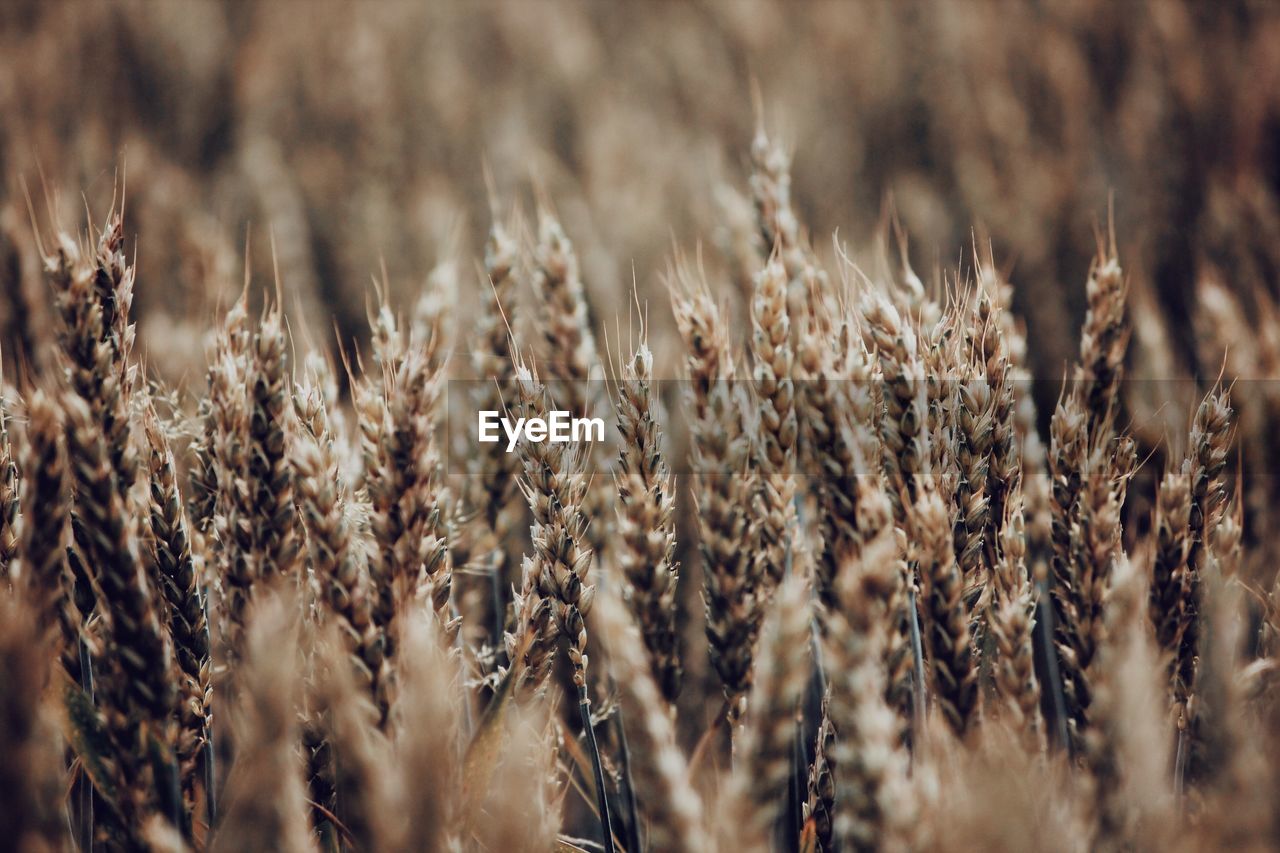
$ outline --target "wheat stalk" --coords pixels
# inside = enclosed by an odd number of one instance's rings
[[[180,765],[182,787],[188,813],[194,810],[200,756],[211,736],[212,664],[206,600],[191,551],[185,505],[178,488],[176,465],[162,426],[153,408],[148,411],[144,426],[150,450],[148,461],[150,489],[149,514],[155,580],[166,604],[168,629],[177,669],[175,674],[179,690],[177,755]]]

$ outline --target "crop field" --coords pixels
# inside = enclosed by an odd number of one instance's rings
[[[18,851],[608,851],[1172,851],[1280,849],[1280,5],[1265,2],[873,0],[633,2],[333,0],[13,0],[0,6],[0,848]]]

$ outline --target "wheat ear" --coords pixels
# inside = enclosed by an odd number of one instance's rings
[[[692,785],[686,760],[676,744],[676,735],[666,701],[652,675],[641,634],[635,622],[616,598],[606,595],[597,601],[596,622],[609,640],[609,659],[627,717],[627,732],[632,751],[637,796],[647,820],[648,842],[652,850],[697,851],[710,848],[710,840],[703,825],[702,800]]]
[[[519,696],[526,697],[543,693],[554,658],[558,633],[554,616],[555,604],[553,599],[543,596],[538,589],[543,570],[537,559],[526,555],[522,562],[521,586],[513,601],[516,630],[504,636],[506,652],[513,667],[519,668],[517,685]]]
[[[675,559],[674,481],[664,456],[652,384],[652,354],[643,343],[623,367],[619,382],[618,419],[621,442],[617,480],[619,490],[618,529],[623,545],[615,555],[626,585],[625,595],[639,623],[652,665],[653,675],[666,702],[673,704],[680,690],[681,667],[676,626],[679,564]]]
[[[7,577],[11,575],[13,564],[16,558],[21,534],[20,528],[21,508],[20,503],[19,470],[17,458],[9,430],[9,412],[10,400],[0,392],[0,577]]]
[[[701,272],[680,264],[669,284],[677,325],[685,342],[688,377],[686,399],[690,420],[690,462],[695,478],[695,498],[704,581],[706,629],[711,662],[722,684],[731,715],[736,715],[750,686],[754,648],[761,615],[757,591],[759,564],[754,555],[756,527],[749,523],[750,502],[757,486],[735,378],[735,365],[723,311],[713,299]]]
[[[893,501],[897,522],[903,524],[916,493],[923,460],[921,441],[926,422],[922,392],[923,378],[917,348],[917,338],[911,326],[903,320],[894,306],[882,295],[866,293],[861,304],[865,337],[877,357],[882,381],[884,408],[880,426],[882,457],[890,497]]]
[[[206,599],[191,550],[186,509],[178,487],[175,461],[167,439],[153,409],[148,409],[145,430],[150,450],[148,461],[150,489],[149,509],[152,553],[156,582],[166,604],[168,629],[176,660],[179,700],[177,753],[183,792],[188,812],[194,810],[200,755],[212,733],[212,666]]]
[[[976,720],[978,711],[977,669],[972,650],[967,609],[962,597],[963,579],[950,542],[951,530],[948,512],[940,497],[931,490],[926,490],[917,501],[912,513],[911,535],[917,549],[916,557],[922,582],[923,609],[927,615],[925,635],[933,683],[933,696],[941,713],[956,737],[963,739]]]
[[[1090,770],[1089,785],[1094,806],[1095,834],[1092,844],[1098,849],[1119,851],[1169,832],[1161,823],[1172,802],[1169,740],[1157,722],[1163,718],[1156,653],[1142,619],[1145,591],[1137,571],[1122,555],[1115,566],[1106,615],[1106,638],[1099,650],[1093,674],[1094,694],[1090,709],[1090,727],[1084,738],[1084,755]]]
[[[450,614],[452,568],[446,542],[442,534],[439,448],[434,435],[436,411],[441,393],[441,374],[430,365],[425,343],[413,335],[405,344],[392,320],[389,333],[392,341],[379,357],[382,374],[364,378],[357,386],[356,400],[363,464],[363,484],[371,503],[370,526],[375,540],[368,565],[373,595],[372,618],[389,662],[395,660],[395,625],[409,604],[421,594],[432,606],[443,628],[442,641],[451,644],[460,624]],[[390,312],[383,306],[384,328]],[[382,707],[385,722],[387,706]]]
[[[842,562],[857,555],[865,541],[879,532],[878,525],[869,530],[859,524],[860,497],[868,488],[878,492],[882,489],[878,436],[874,433],[878,399],[873,386],[873,368],[849,322],[841,322],[832,347],[822,342],[823,355],[819,363],[819,378],[810,379],[805,386],[806,422],[810,427],[812,465],[810,475],[819,493],[823,546],[817,566],[818,597],[829,610],[837,605],[833,581]],[[879,525],[892,523],[892,514],[873,523]]]
[[[587,621],[597,588],[587,581],[593,554],[585,542],[586,522],[582,507],[587,491],[583,445],[569,445],[524,441],[520,448],[524,477],[521,484],[534,519],[532,538],[539,594],[552,602],[551,612],[559,634],[566,640],[582,725],[593,761],[598,810],[606,852],[614,849],[604,777],[591,719],[587,685]],[[527,417],[541,410],[546,403],[546,391],[530,369],[518,361],[516,371],[522,411]]]
[[[859,554],[842,563],[834,580],[839,607],[829,615],[824,647],[828,663],[830,695],[828,709],[836,734],[832,755],[835,778],[834,850],[879,850],[892,839],[899,819],[909,820],[912,808],[905,789],[908,756],[902,746],[897,715],[886,701],[885,645],[896,596],[900,595],[899,543],[892,527],[886,526],[867,541]],[[866,509],[879,505],[879,513],[888,516],[892,508],[885,494],[869,494],[862,502]]]
[[[45,632],[57,635],[55,642],[62,663],[71,681],[78,685],[81,681],[80,640],[81,616],[75,607],[66,557],[70,511],[70,486],[61,409],[43,391],[35,390],[28,395],[26,410],[27,422],[27,449],[24,467],[30,472],[22,487],[22,500],[27,521],[22,532],[21,553],[23,579],[31,593],[40,625]]]
[[[462,690],[457,656],[447,654],[439,640],[439,626],[421,614],[407,620],[401,638],[404,653],[398,662],[397,677],[401,692],[392,730],[399,788],[407,821],[401,847],[403,851],[447,849],[455,844],[463,799],[461,756]]]
[[[229,310],[217,334],[207,374],[209,400],[202,419],[202,435],[197,459],[207,454],[207,466],[197,474],[196,511],[207,519],[217,547],[210,550],[213,574],[222,584],[221,639],[229,660],[234,662],[238,655],[251,593],[256,577],[252,558],[254,533],[246,474],[248,445],[247,436],[249,413],[247,388],[252,365],[246,300],[243,295]]]
[[[1189,548],[1189,525],[1191,509],[1190,466],[1186,462],[1166,472],[1158,487],[1155,511],[1156,538],[1149,593],[1148,611],[1154,627],[1155,638],[1162,653],[1168,655],[1171,699],[1174,704],[1185,700],[1190,686],[1180,687],[1182,665],[1179,660],[1179,652],[1189,625],[1196,617],[1187,587],[1188,576],[1186,565]],[[1191,642],[1187,646],[1194,651],[1197,643]]]
[[[1033,752],[1043,751],[1045,744],[1045,734],[1040,705],[1041,692],[1034,661],[1034,638],[1037,595],[1026,565],[1025,521],[1021,493],[1015,489],[1005,503],[1007,518],[1001,526],[1000,562],[995,577],[995,587],[989,621],[995,652],[992,681],[1002,701],[1001,714],[1006,715],[1009,726]]]
[[[754,680],[745,725],[735,745],[736,759],[727,794],[729,815],[742,842],[749,845],[765,843],[779,812],[791,772],[791,755],[798,707],[809,677],[810,625],[809,589],[799,575],[789,575],[780,585],[774,597],[772,608],[762,627]]]
[[[472,368],[480,386],[475,390],[476,410],[499,411],[515,403],[517,393],[513,377],[511,343],[518,284],[521,278],[519,244],[506,224],[495,218],[490,228],[484,251],[482,312],[478,321],[478,344],[473,351]],[[494,576],[493,608],[499,637],[502,626],[505,590],[518,566],[510,565],[505,545],[523,517],[522,508],[517,506],[519,465],[517,459],[497,443],[484,445],[468,462],[467,502],[470,509],[479,515],[492,539],[494,558],[492,569]]]
[[[760,514],[760,547],[767,581],[772,586],[781,581],[793,548],[796,531],[795,497],[796,443],[798,431],[792,371],[794,357],[786,296],[786,276],[781,264],[775,258],[767,264],[757,277],[751,312],[752,320],[751,350],[754,364],[753,379],[760,407],[757,452],[761,481],[757,504]]]
[[[248,624],[238,682],[241,694],[233,715],[238,758],[231,771],[225,813],[210,849],[229,853],[251,849],[269,849],[292,853],[308,853],[316,848],[306,821],[306,793],[297,748],[299,736],[295,704],[301,691],[297,650],[297,606],[278,596],[258,595],[245,619]]]
[[[1198,408],[1191,427],[1189,458],[1183,467],[1189,480],[1189,504],[1186,522],[1186,553],[1179,579],[1185,615],[1180,624],[1181,629],[1176,656],[1177,668],[1175,700],[1185,705],[1194,687],[1195,661],[1199,654],[1199,628],[1197,614],[1200,602],[1200,576],[1207,548],[1224,514],[1227,496],[1224,474],[1231,440],[1232,411],[1226,392],[1216,390],[1204,399]]]
[[[76,505],[86,559],[93,568],[95,586],[99,590],[106,627],[105,669],[99,683],[105,721],[123,774],[130,784],[118,794],[125,838],[137,833],[147,817],[163,808],[177,826],[176,803],[163,801],[168,793],[166,783],[153,772],[153,756],[160,754],[159,767],[171,760],[175,734],[172,719],[176,706],[176,690],[172,679],[172,647],[158,616],[159,598],[143,570],[132,518],[126,513],[124,497],[118,485],[103,436],[88,404],[74,393],[66,393],[61,401],[66,417],[66,444],[76,489]]]
[[[293,426],[289,387],[288,350],[282,315],[278,306],[267,310],[254,337],[252,347],[252,370],[250,374],[247,455],[247,477],[250,484],[250,517],[254,526],[254,549],[257,576],[265,581],[278,576],[291,577],[296,572],[299,542],[294,494],[294,473],[290,461]]]
[[[0,832],[6,844],[19,851],[47,851],[71,849],[66,820],[61,813],[64,783],[56,730],[42,706],[41,699],[48,681],[47,666],[36,618],[23,600],[4,590],[0,595],[0,721],[0,749],[5,758],[0,764],[0,794],[6,805],[0,812]]]
[[[1203,606],[1196,722],[1199,738],[1192,751],[1196,755],[1197,791],[1223,806],[1204,809],[1205,845],[1220,849],[1245,849],[1272,831],[1274,824],[1272,785],[1273,772],[1266,752],[1256,747],[1257,728],[1252,728],[1243,695],[1238,658],[1244,624],[1240,584],[1232,581],[1239,573],[1241,553],[1240,509],[1225,512],[1206,546],[1203,564]]]
[[[1087,310],[1081,335],[1080,358],[1076,376],[1084,407],[1089,416],[1090,432],[1096,432],[1100,423],[1113,416],[1118,399],[1124,359],[1131,331],[1127,307],[1127,282],[1116,257],[1114,244],[1107,250],[1101,250],[1092,265],[1086,286]]]
[[[563,402],[573,413],[580,416],[589,409],[590,403],[586,382],[591,378],[591,370],[598,362],[598,353],[590,321],[585,288],[581,278],[576,252],[559,221],[548,209],[539,210],[538,238],[535,254],[534,290],[543,302],[543,334],[550,357],[548,368],[549,376],[564,381]]]
[[[996,396],[985,378],[959,380],[956,384],[957,405],[954,410],[956,423],[955,458],[958,474],[953,500],[955,507],[953,538],[956,557],[967,588],[984,588],[989,581],[989,573],[993,567],[986,562],[985,544],[989,526],[991,509],[987,493],[991,456],[994,446]]]
[[[123,223],[119,212],[112,212],[92,249],[82,246],[64,234],[58,234],[56,251],[44,258],[45,273],[53,285],[55,301],[61,320],[59,339],[70,386],[88,403],[93,417],[100,422],[113,471],[126,495],[137,478],[137,460],[127,403],[136,377],[136,369],[129,362],[135,331],[128,318],[133,294],[134,270],[123,255]]]
[[[301,429],[294,455],[299,508],[308,538],[311,572],[320,589],[321,609],[335,620],[345,653],[349,657],[358,685],[379,708],[386,705],[384,658],[379,636],[372,622],[370,581],[346,506],[347,496],[323,398],[315,384],[304,384],[295,391],[295,404]]]
[[[400,796],[396,775],[386,771],[393,764],[391,746],[378,724],[379,711],[369,696],[366,686],[356,683],[356,672],[340,663],[348,647],[347,640],[326,631],[317,647],[316,659],[337,663],[333,665],[321,664],[317,684],[311,689],[314,712],[326,743],[332,751],[333,782],[336,793],[337,815],[351,844],[358,850],[393,850],[403,833],[403,814],[398,807]]]
[[[833,849],[836,787],[836,767],[833,752],[835,745],[835,733],[829,712],[829,695],[823,697],[821,715],[814,744],[814,756],[810,765],[807,782],[807,791],[802,813],[803,822],[801,836],[801,844],[807,846],[811,844],[813,849],[819,853]]]

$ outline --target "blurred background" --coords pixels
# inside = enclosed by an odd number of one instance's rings
[[[127,179],[127,227],[140,260],[136,307],[151,362],[164,372],[202,371],[201,334],[214,310],[239,290],[246,239],[257,283],[271,286],[269,238],[274,237],[288,310],[316,336],[360,340],[373,277],[385,262],[392,294],[412,294],[442,258],[457,261],[464,313],[483,293],[473,265],[490,218],[484,177],[487,164],[503,212],[544,192],[577,244],[598,325],[625,311],[633,275],[660,337],[672,327],[660,279],[675,242],[689,249],[700,241],[713,272],[743,213],[753,117],[751,80],[759,84],[766,127],[794,153],[794,198],[818,251],[830,257],[833,231],[863,259],[892,204],[911,239],[912,262],[922,277],[966,270],[975,238],[990,240],[1029,327],[1034,372],[1057,379],[1074,349],[1094,235],[1113,191],[1121,260],[1134,283],[1138,348],[1149,375],[1217,374],[1223,358],[1197,330],[1198,282],[1225,284],[1244,319],[1275,291],[1280,247],[1280,5],[1269,2],[860,2],[561,3],[544,0],[475,3],[149,0],[85,3],[8,0],[0,6],[0,198],[9,243],[20,246],[24,277],[37,273],[19,179],[25,177],[44,223],[43,188],[57,196],[56,217],[68,228],[105,211],[121,177]],[[0,318],[10,339],[23,336],[24,315],[41,309],[42,287],[19,293],[9,274]],[[675,354],[659,352],[659,368],[675,369]]]

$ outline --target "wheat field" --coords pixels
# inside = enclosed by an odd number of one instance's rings
[[[1280,849],[1280,578],[1280,482],[1280,13],[1267,3],[919,2],[480,3],[17,1],[0,11],[0,848],[20,851],[1148,851]],[[553,440],[555,413],[576,419],[570,441]]]

